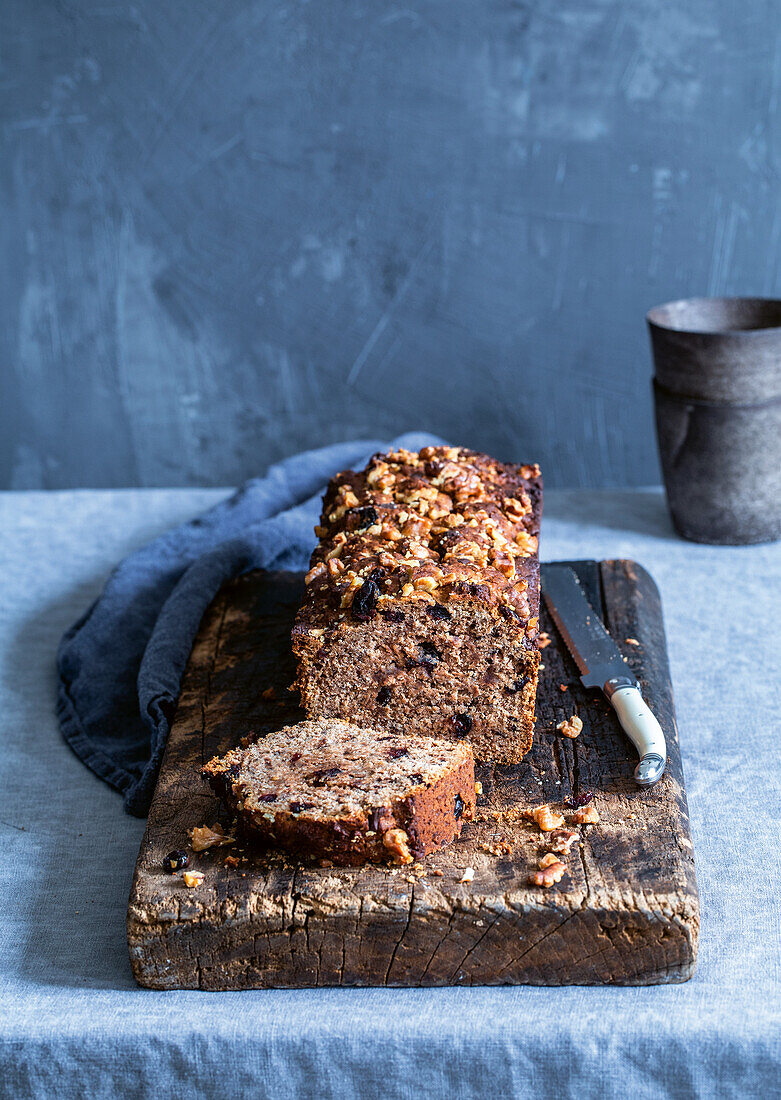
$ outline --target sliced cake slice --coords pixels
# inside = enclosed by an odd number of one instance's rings
[[[459,836],[463,822],[475,817],[475,781],[473,753],[468,743],[368,730],[337,719],[318,719],[277,730],[244,749],[235,749],[207,763],[202,773],[230,811],[236,814],[243,833],[265,846],[279,847],[293,854],[332,861],[334,865],[355,866],[368,862],[408,863],[438,849]]]

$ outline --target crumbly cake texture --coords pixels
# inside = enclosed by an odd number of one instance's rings
[[[440,848],[460,835],[463,822],[475,818],[474,756],[468,743],[453,744],[441,739],[391,734],[359,728],[339,720],[322,719],[284,728],[243,749],[235,749],[205,765],[202,773],[232,813],[236,813],[241,831],[262,845],[280,847],[295,855],[331,860],[334,865],[355,866],[370,862],[410,863]]]
[[[326,491],[316,547],[306,579],[307,593],[292,633],[303,706],[309,716],[341,717],[367,727],[470,740],[477,760],[517,763],[531,747],[538,670],[539,592],[538,539],[542,505],[542,482],[538,465],[504,465],[486,455],[456,447],[427,447],[418,453],[402,450],[374,456],[364,471],[337,474]]]

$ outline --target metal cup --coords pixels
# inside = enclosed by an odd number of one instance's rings
[[[734,545],[764,542],[781,538],[781,300],[754,298],[702,298],[676,301],[652,309],[647,316],[655,367],[654,388],[657,436],[669,507],[675,528],[681,536],[697,542]]]

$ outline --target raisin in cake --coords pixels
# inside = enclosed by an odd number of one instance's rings
[[[338,865],[358,865],[368,862],[408,863],[438,849],[460,835],[462,823],[475,817],[475,783],[473,755],[470,746],[419,736],[405,736],[358,728],[340,720],[320,719],[284,728],[243,749],[236,749],[208,762],[202,773],[231,812],[236,813],[243,832],[263,844],[277,846],[295,854],[327,859]]]
[[[293,647],[298,663],[298,684],[307,715],[343,718],[368,727],[470,740],[478,760],[517,763],[531,747],[539,657],[537,646],[539,601],[538,539],[542,502],[540,467],[503,464],[485,455],[456,447],[428,447],[416,453],[403,450],[374,456],[363,472],[344,471],[332,480],[325,495],[319,538],[307,577],[307,594],[293,630]]]

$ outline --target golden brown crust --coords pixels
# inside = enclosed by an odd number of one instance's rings
[[[486,455],[456,447],[427,447],[417,453],[403,450],[373,457],[363,472],[346,471],[333,478],[326,493],[320,525],[315,529],[321,540],[312,557],[307,578],[307,598],[297,621],[310,632],[343,621],[362,621],[367,614],[380,613],[390,600],[421,601],[433,604],[474,598],[503,610],[517,621],[532,644],[538,634],[537,555],[542,485],[539,467],[502,464]]]

